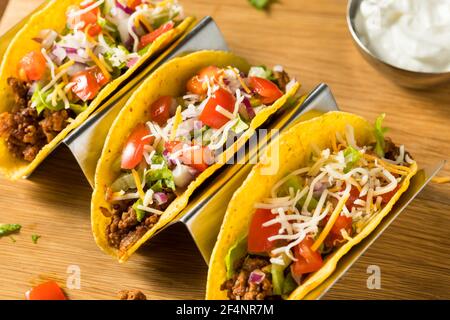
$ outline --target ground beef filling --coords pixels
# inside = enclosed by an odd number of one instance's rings
[[[392,161],[396,161],[397,158],[400,154],[400,147],[394,144],[390,138],[385,138],[384,150],[384,158]],[[376,144],[372,144],[373,149],[370,153],[376,154],[375,153],[375,148]],[[411,155],[405,150],[405,158],[407,154],[410,159],[413,159]]]
[[[140,223],[137,219],[136,211],[132,207],[134,203],[133,201],[122,201],[114,204],[113,203],[111,215],[111,221],[106,230],[108,241],[111,246],[120,250],[120,251],[124,251],[131,247],[135,243],[160,220],[160,215],[157,214],[147,213],[144,219]],[[164,211],[173,200],[176,194],[170,193],[168,195],[169,200],[165,204],[158,206],[151,206],[155,209],[162,211]]]
[[[70,110],[65,110],[55,111],[45,110],[39,115],[35,109],[30,107],[30,103],[28,94],[29,90],[29,84],[20,80],[13,78],[9,78],[8,83],[14,93],[15,99],[15,105],[10,112],[4,112],[0,114],[0,136],[5,139],[8,149],[15,157],[31,162],[45,145],[54,139],[58,133],[62,131],[68,124],[68,120],[72,115]]]
[[[283,92],[286,92],[286,87],[289,82],[290,82],[290,78],[288,74],[284,71],[274,71],[273,74],[273,80],[277,85]]]
[[[264,280],[259,284],[250,282],[249,279],[251,272],[258,270],[264,272],[263,268],[270,264],[269,258],[253,256],[248,256],[244,259],[243,259],[237,267],[236,272],[232,279],[225,281],[221,286],[221,290],[226,290],[228,298],[232,300],[263,300],[272,296],[272,285],[271,274],[266,272]]]

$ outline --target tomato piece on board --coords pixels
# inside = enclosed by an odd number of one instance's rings
[[[269,241],[269,237],[279,234],[279,230],[281,226],[280,222],[266,227],[262,224],[273,219],[276,217],[269,209],[257,209],[254,214],[251,221],[249,229],[248,238],[248,251],[251,253],[267,253],[276,247],[276,241]]]
[[[26,292],[25,295],[27,300],[68,300],[61,289],[55,281],[48,281],[33,288]]]
[[[174,21],[170,21],[153,31],[148,34],[141,37],[139,45],[139,49],[143,49],[144,48],[148,45],[153,42],[162,35],[167,32],[173,29],[175,25]]]
[[[229,112],[233,113],[235,105],[235,99],[233,95],[229,92],[223,88],[219,88],[216,92],[214,92],[205,106],[199,118],[203,123],[213,128],[218,129],[230,121],[230,118],[224,115],[216,110],[217,106],[220,106]]]
[[[294,248],[294,256],[298,261],[294,261],[291,267],[291,271],[296,278],[304,274],[314,272],[320,269],[323,265],[323,261],[320,253],[311,249],[314,242],[311,237],[307,237]]]
[[[144,152],[144,146],[152,143],[155,137],[149,137],[150,132],[146,125],[140,122],[133,130],[129,136],[122,151],[121,166],[122,169],[133,169],[142,161]]]
[[[173,102],[173,98],[169,96],[163,96],[159,98],[150,106],[150,120],[157,123],[158,125],[163,126],[167,121],[170,117],[170,110]]]
[[[196,94],[201,95],[205,95],[207,92],[207,86],[204,85],[205,81],[215,82],[217,81],[221,71],[222,70],[215,66],[209,66],[200,70],[197,75],[191,78],[187,83],[187,91]]]
[[[255,77],[249,77],[249,85],[257,94],[261,96],[261,101],[265,104],[269,104],[274,102],[278,99],[283,96],[283,92],[278,88],[278,86],[271,81],[263,78]]]
[[[43,55],[40,51],[31,51],[23,57],[20,61],[18,65],[18,73],[20,78],[25,81],[34,81],[41,80],[45,73],[47,68],[47,64],[46,60]]]
[[[185,142],[175,141],[170,141],[165,143],[165,149],[170,153],[180,152],[181,150],[185,149],[185,151],[182,151],[178,158],[182,163],[191,167],[195,169],[200,172],[204,171],[214,162],[214,158],[212,153],[210,149],[206,146],[194,145],[192,144],[187,147]]]

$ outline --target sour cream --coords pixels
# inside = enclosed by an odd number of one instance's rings
[[[437,73],[450,71],[450,0],[363,0],[355,18],[355,27],[362,41],[372,53],[382,60],[397,67],[413,71]]]

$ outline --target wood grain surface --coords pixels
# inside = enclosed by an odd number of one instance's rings
[[[14,237],[15,243],[8,237],[0,238],[0,299],[22,299],[26,290],[44,279],[56,279],[65,288],[68,266],[77,264],[81,271],[81,290],[65,289],[70,299],[114,299],[119,289],[141,289],[151,299],[203,299],[207,268],[187,233],[178,227],[160,235],[148,246],[139,251],[127,264],[120,265],[98,250],[91,234],[89,212],[91,190],[70,154],[64,150],[59,150],[44,163],[30,180],[15,182],[0,180],[0,223],[21,223],[22,231]],[[353,46],[345,21],[346,0],[282,0],[272,6],[270,12],[261,12],[249,6],[246,0],[211,1],[201,0],[184,1],[187,12],[197,16],[212,15],[220,26],[232,50],[256,63],[281,64],[302,82],[304,91],[310,90],[322,81],[330,85],[342,109],[373,119],[382,112],[388,113],[387,124],[391,129],[390,135],[395,141],[405,144],[422,167],[450,157],[450,85],[427,91],[412,91],[398,87],[382,76],[365,62]],[[325,299],[450,299],[450,185],[433,184],[428,186],[348,272],[326,295]],[[41,0],[11,0],[0,25],[1,34],[40,3]],[[381,267],[381,290],[368,290],[366,283],[369,275],[366,270],[371,264]],[[32,233],[42,235],[36,245],[31,240]],[[450,176],[450,168],[448,164],[440,174]]]

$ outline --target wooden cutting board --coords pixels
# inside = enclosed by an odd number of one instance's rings
[[[97,249],[91,234],[89,212],[91,189],[68,152],[61,150],[49,158],[30,179],[13,183],[0,179],[0,223],[20,223],[23,227],[21,233],[14,236],[15,242],[8,237],[0,238],[0,299],[22,299],[28,287],[47,279],[56,279],[64,288],[68,276],[67,269],[74,265],[79,267],[81,272],[81,289],[65,289],[70,299],[114,299],[120,289],[140,289],[151,299],[203,299],[207,268],[187,233],[178,228],[158,236],[152,243],[141,250],[126,264],[120,265]],[[364,61],[353,46],[345,22],[346,0],[283,0],[273,6],[271,12],[262,12],[250,7],[246,0],[213,1],[203,0],[184,1],[187,12],[197,16],[212,15],[220,26],[232,50],[256,63],[281,64],[303,83],[305,93],[321,81],[330,85],[342,109],[373,119],[382,112],[388,113],[386,124],[391,127],[390,136],[396,141],[405,144],[422,167],[450,157],[450,85],[430,91],[412,91],[397,87],[378,73]],[[426,189],[329,292],[324,298],[331,299],[450,299],[450,293],[450,194],[450,185],[431,184]],[[1,34],[39,4],[41,0],[10,0],[0,25]],[[373,265],[379,266],[381,271],[381,289],[367,289],[368,268]],[[33,244],[31,234],[42,235],[37,244]],[[441,174],[450,176],[450,168],[448,164]]]

